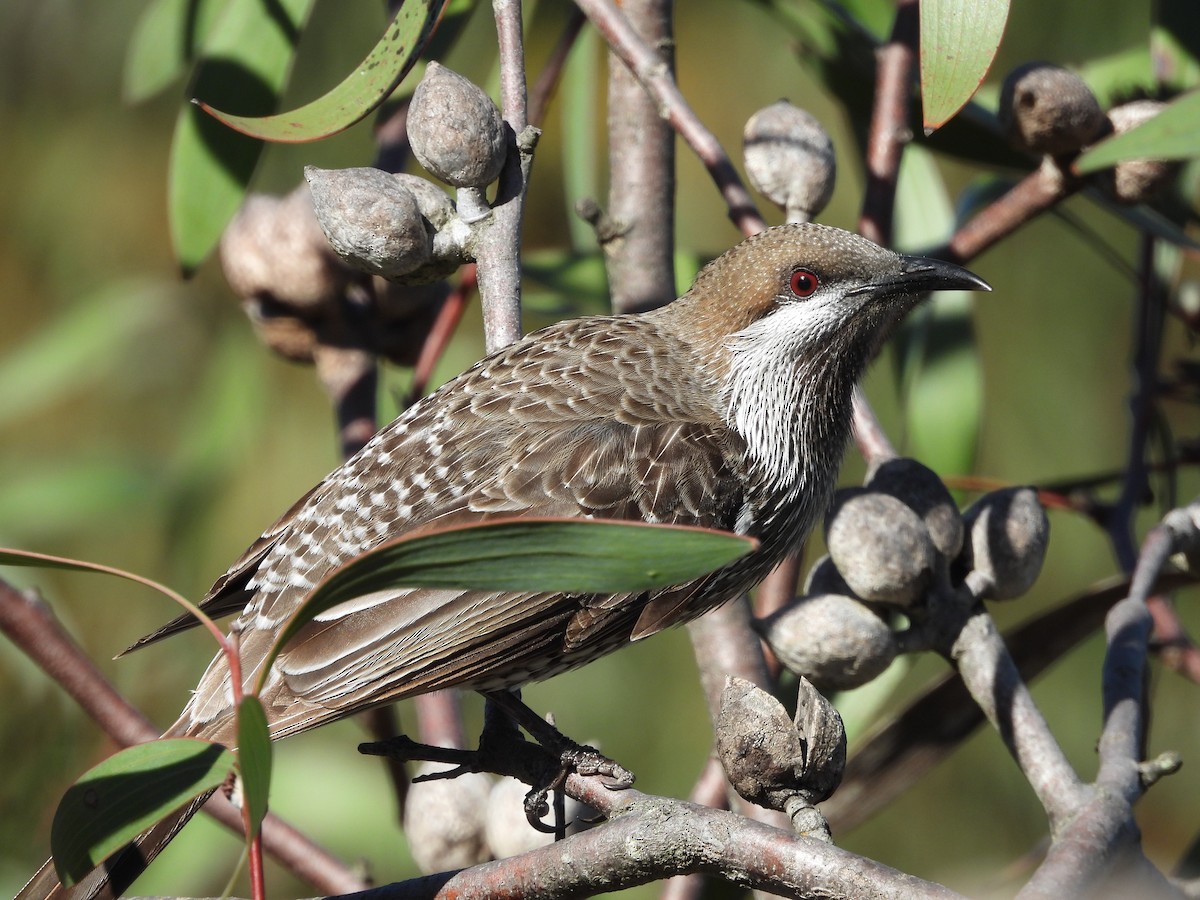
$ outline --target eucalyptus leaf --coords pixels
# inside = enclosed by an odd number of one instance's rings
[[[402,587],[456,588],[534,592],[611,593],[642,591],[683,583],[722,567],[756,548],[755,539],[702,528],[611,521],[529,517],[497,520],[475,525],[453,527],[391,541],[353,559],[318,586],[283,629],[262,671],[266,672],[280,650],[309,621],[339,603],[374,592]]]
[[[234,753],[219,745],[195,739],[180,738],[154,741],[124,749],[87,772],[67,790],[56,811],[51,830],[51,846],[56,869],[62,883],[68,887],[145,830],[193,798],[222,784],[235,763]]]
[[[322,96],[299,108],[275,115],[247,116],[225,112],[200,98],[199,105],[213,117],[241,134],[267,141],[293,143],[315,141],[340,132],[361,120],[385,101],[410,70],[430,38],[449,0],[407,0],[396,13],[384,35],[358,67],[338,85]]]
[[[252,838],[257,832],[267,812],[272,772],[272,747],[265,710],[256,696],[244,696],[237,707],[238,767],[241,777],[243,796],[249,818],[248,838]]]
[[[123,95],[128,102],[141,102],[158,94],[186,74],[215,19],[232,0],[153,0],[142,13],[135,26],[126,57],[123,78]]]
[[[1003,35],[1009,8],[1009,0],[920,0],[920,62],[924,125],[927,133],[935,130],[956,114],[975,94],[993,62]]]
[[[1193,91],[1174,100],[1151,119],[1128,131],[1105,139],[1079,156],[1072,167],[1080,174],[1087,174],[1108,168],[1123,160],[1136,159],[1181,159],[1200,156],[1200,91]]]
[[[239,207],[262,150],[262,142],[231,131],[189,103],[178,116],[171,148],[168,199],[170,228],[176,256],[185,274],[190,274],[212,250],[228,222]],[[264,115],[274,111],[294,60],[296,45],[315,0],[276,0],[272,3],[231,2],[209,31],[190,88],[192,97],[246,115]]]

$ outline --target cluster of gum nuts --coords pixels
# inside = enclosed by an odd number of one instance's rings
[[[757,629],[783,665],[823,690],[842,690],[860,686],[880,675],[905,646],[904,629],[920,628],[949,606],[1018,598],[1032,586],[1042,567],[1049,535],[1048,521],[1034,489],[1023,486],[988,492],[961,514],[947,488],[933,471],[912,459],[892,458],[872,468],[863,487],[839,490],[824,525],[829,553],[812,567],[802,596],[756,623]]]

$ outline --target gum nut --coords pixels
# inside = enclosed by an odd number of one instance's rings
[[[554,835],[535,830],[527,820],[524,807],[524,799],[530,789],[528,785],[512,777],[502,777],[494,783],[487,799],[486,826],[487,843],[494,857],[500,859],[518,855],[553,843]],[[593,814],[590,808],[569,797],[565,800],[565,811],[569,834],[577,833],[585,827],[585,821]],[[544,824],[551,824],[552,820],[549,816]]]
[[[800,676],[798,686],[797,709],[794,721],[797,730],[805,742],[805,764],[802,782],[811,804],[828,799],[840,784],[846,763],[847,749],[847,738],[843,720],[836,708],[808,679]]]
[[[232,290],[243,299],[258,297],[269,298],[297,312],[310,313],[335,300],[345,288],[349,275],[347,268],[335,255],[317,220],[308,188],[303,184],[285,197],[250,194],[222,234],[219,251],[223,271]]]
[[[800,734],[781,703],[770,694],[745,679],[728,676],[723,690],[720,708],[714,724],[717,754],[733,787],[747,801],[766,808],[782,810],[785,801],[799,789],[805,766],[805,748]]]
[[[334,250],[351,265],[366,272],[388,278],[400,277],[420,267],[429,260],[432,250],[431,237],[414,195],[389,173],[368,167],[337,170],[324,170],[309,166],[304,171],[313,195],[318,220]]]
[[[966,567],[977,581],[983,596],[998,600],[1014,599],[1026,593],[1038,577],[1044,560],[1049,538],[1049,522],[1035,490],[1028,487],[1018,487],[991,492],[982,497],[964,513],[964,521],[970,536],[963,554]]]
[[[937,550],[947,559],[954,559],[961,551],[964,535],[962,517],[948,489],[935,472],[914,459],[908,458],[892,458],[873,468],[866,483],[868,490],[896,497],[921,517]]]
[[[834,593],[848,595],[853,593],[838,570],[831,557],[827,554],[819,558],[810,569],[803,588],[803,594]]]
[[[506,157],[505,126],[499,110],[490,98],[467,78],[435,62],[430,62],[425,75],[414,92],[407,117],[407,130],[414,156],[426,170],[446,183],[459,187],[484,187],[498,178]]]
[[[428,874],[475,865],[490,858],[485,838],[485,817],[491,785],[490,778],[480,773],[466,773],[454,778],[415,782],[410,786],[404,808],[404,827],[412,855],[420,870]],[[418,768],[417,775],[446,770],[444,764],[426,762]]]
[[[831,138],[815,117],[785,100],[781,100],[758,111],[747,121],[743,136],[743,150],[747,176],[756,189],[773,202],[788,212],[789,221],[808,221],[821,212],[828,203],[834,188],[836,176],[836,158]]]
[[[1131,159],[1118,162],[1112,170],[1098,174],[1098,181],[1103,190],[1121,204],[1133,205],[1151,200],[1174,178],[1181,168],[1182,162],[1158,159]],[[1165,104],[1152,100],[1140,100],[1114,107],[1108,114],[1114,132],[1118,134],[1128,131],[1156,116]]]
[[[852,688],[868,682],[884,671],[896,656],[898,648],[892,631],[882,619],[862,603],[850,597],[834,594],[819,594],[800,598],[757,623],[756,628],[779,659],[790,671],[808,678],[821,690],[839,690]]]
[[[904,607],[919,602],[931,581],[936,558],[936,551],[929,531],[919,516],[903,502],[890,495],[862,489],[846,489],[835,495],[834,505],[826,521],[826,542],[832,559],[853,593],[862,599]]]
[[[1011,145],[1035,154],[1057,156],[1076,152],[1096,139],[1107,129],[1107,121],[1095,96],[1079,76],[1063,68],[1044,62],[1031,62],[1015,68],[1003,81],[998,110],[1000,123]]]
[[[292,314],[285,307],[267,298],[253,297],[243,301],[242,306],[258,339],[266,346],[286,359],[299,363],[312,363],[318,342],[316,326],[310,319]]]

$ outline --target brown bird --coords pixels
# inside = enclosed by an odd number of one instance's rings
[[[273,738],[294,734],[383,703],[450,686],[493,692],[553,676],[711,609],[751,587],[802,541],[828,504],[851,428],[851,394],[881,336],[929,290],[991,290],[977,275],[944,261],[901,256],[837,228],[807,224],[780,226],[750,238],[704,267],[687,293],[662,309],[643,314],[578,318],[549,326],[489,356],[401,415],[273,524],[216,583],[201,605],[214,617],[236,612],[246,683],[251,684],[281,626],[312,589],[337,567],[384,541],[427,528],[516,515],[590,517],[705,526],[753,536],[760,542],[756,552],[695,581],[651,592],[597,596],[444,589],[393,590],[361,597],[317,617],[278,657],[262,694]],[[218,655],[169,733],[233,743],[233,706],[226,661]],[[20,897],[115,897],[142,865],[98,874],[66,893],[43,870]],[[173,820],[140,842],[149,859],[183,822]],[[184,616],[136,644],[140,646],[195,624]]]

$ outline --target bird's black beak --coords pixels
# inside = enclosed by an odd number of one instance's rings
[[[888,287],[898,292],[913,294],[944,290],[992,291],[991,286],[981,278],[965,268],[952,263],[932,258],[901,256],[902,268],[900,274],[889,280]]]

